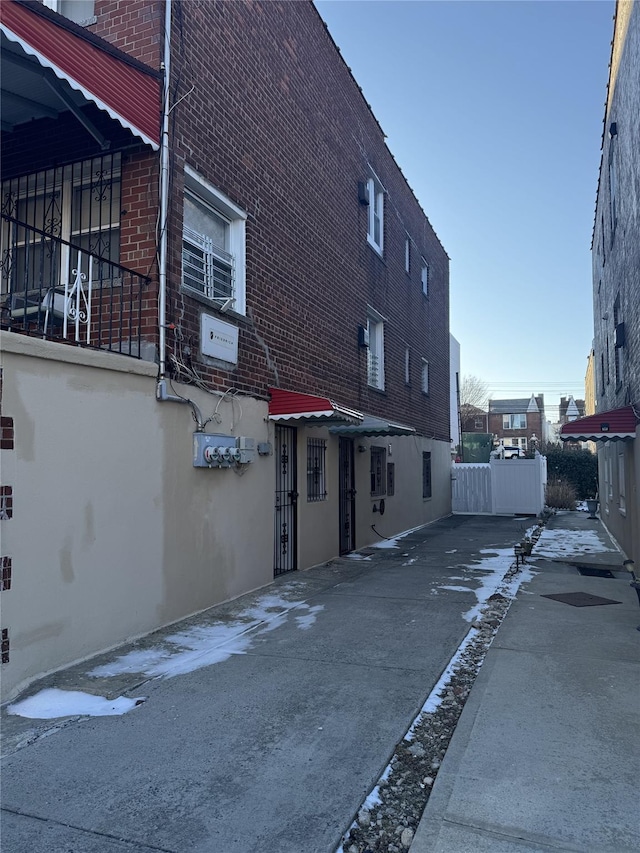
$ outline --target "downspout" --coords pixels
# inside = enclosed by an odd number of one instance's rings
[[[167,230],[169,191],[169,137],[171,40],[172,6],[171,0],[165,0],[164,50],[163,61],[164,78],[163,87],[161,142],[160,149],[159,204],[159,244],[158,248],[159,268],[158,324],[159,328],[159,373],[155,396],[159,402],[175,402],[189,405],[192,410],[197,432],[203,432],[205,427],[201,413],[196,403],[190,399],[168,394],[166,376],[166,304],[167,282]]]
[[[161,141],[160,154],[160,173],[159,196],[160,208],[159,215],[159,294],[158,313],[159,335],[159,381],[164,382],[166,373],[166,302],[167,280],[167,230],[169,187],[169,154],[170,66],[172,6],[171,0],[165,0],[164,53],[164,74]]]

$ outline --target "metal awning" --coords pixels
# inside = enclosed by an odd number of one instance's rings
[[[338,404],[326,397],[312,395],[275,388],[270,388],[269,419],[281,422],[291,421],[321,423],[328,422],[333,423],[356,424],[362,422],[363,416],[360,412]]]
[[[74,111],[90,101],[152,148],[158,149],[160,140],[161,74],[124,54],[90,33],[83,33],[45,7],[30,7],[11,0],[0,2],[0,31],[2,35],[2,128],[8,130],[31,119],[45,116],[52,117],[68,109]]]
[[[362,422],[356,425],[338,425],[330,427],[330,433],[347,437],[352,436],[356,437],[377,436],[408,436],[416,434],[416,430],[411,427],[368,415],[364,415]]]
[[[635,439],[637,426],[640,421],[636,414],[633,406],[626,406],[618,409],[602,412],[566,423],[562,426],[560,434],[561,440],[605,442],[610,441],[629,441]]]

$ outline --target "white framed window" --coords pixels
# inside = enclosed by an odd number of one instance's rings
[[[626,494],[625,471],[625,456],[624,447],[618,451],[617,461],[618,471],[618,504],[620,513],[626,516]]]
[[[43,4],[62,15],[79,24],[86,25],[96,22],[94,6],[94,0],[43,0]]]
[[[526,414],[509,414],[507,415],[503,415],[503,429],[507,430],[526,429],[527,423]]]
[[[405,351],[405,384],[408,385],[410,384],[410,369],[411,363],[410,348],[406,346]]]
[[[421,388],[423,394],[428,395],[429,393],[429,363],[426,359],[422,359],[421,378]]]
[[[410,273],[411,261],[410,238],[408,236],[405,241],[405,270],[408,275]]]
[[[429,267],[427,263],[423,260],[421,271],[421,279],[422,291],[423,295],[428,296],[429,278]]]
[[[607,442],[603,450],[604,460],[604,488],[606,501],[605,505],[605,509],[608,514],[609,511],[609,504],[613,499],[613,489],[612,466],[611,453]]]
[[[386,448],[378,446],[371,446],[370,455],[371,497],[378,497],[386,495],[387,483],[386,452]]]
[[[367,239],[370,245],[381,255],[383,254],[384,234],[384,190],[380,182],[372,176],[367,182],[368,216],[368,226]]]
[[[230,309],[239,314],[245,314],[245,234],[246,214],[212,185],[186,166],[183,221],[182,286],[187,293],[226,311]]]
[[[384,318],[372,309],[369,309],[367,321],[367,327],[369,338],[369,346],[367,352],[367,363],[368,385],[384,391],[385,383],[384,344]]]

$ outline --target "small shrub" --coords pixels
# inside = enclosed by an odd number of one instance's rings
[[[546,502],[547,506],[559,509],[576,510],[576,491],[572,484],[565,480],[556,479],[548,482],[546,489]]]

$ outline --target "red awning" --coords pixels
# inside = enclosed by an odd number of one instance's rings
[[[627,406],[618,409],[602,412],[566,423],[561,428],[560,438],[564,441],[570,440],[579,441],[609,441],[632,440],[636,438],[636,429],[640,419],[636,416],[633,406]]]
[[[160,146],[161,83],[154,71],[145,72],[141,63],[125,61],[106,48],[102,48],[92,40],[85,38],[58,24],[53,18],[10,0],[1,0],[0,5],[0,28],[7,39],[19,45],[26,54],[35,58],[42,67],[51,69],[56,76],[108,114],[122,125],[155,149]]]
[[[363,419],[363,415],[359,412],[337,404],[329,398],[274,388],[270,388],[269,419],[276,421],[285,421],[294,420],[298,421],[327,422],[360,423]]]

